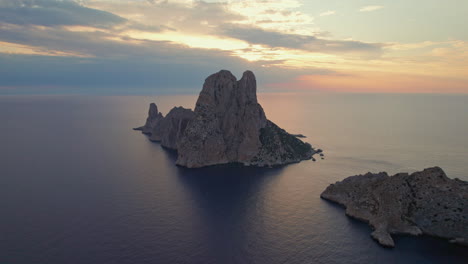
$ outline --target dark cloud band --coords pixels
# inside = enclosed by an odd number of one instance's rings
[[[85,7],[73,1],[41,0],[4,0],[0,5],[0,21],[6,23],[22,25],[62,26],[65,25],[78,25],[98,27],[108,27],[127,21],[123,18],[111,13],[95,9]]]

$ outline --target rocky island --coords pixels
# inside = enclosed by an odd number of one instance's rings
[[[222,70],[206,79],[197,101],[194,111],[180,107],[175,107],[164,117],[158,110],[156,104],[151,104],[145,125],[135,129],[147,134],[152,141],[160,142],[163,147],[176,150],[178,156],[176,164],[184,167],[193,168],[222,164],[239,163],[248,166],[272,166],[288,164],[310,159],[316,152],[311,145],[302,141],[295,135],[290,134],[266,118],[263,108],[257,101],[256,88],[256,78],[251,71],[244,72],[242,77],[239,81],[232,73],[226,70]]]
[[[321,198],[343,205],[346,209],[346,215],[367,222],[374,230],[371,235],[377,242],[386,247],[395,247],[391,234],[428,235],[447,239],[451,242],[468,246],[468,182],[457,179],[449,179],[440,167],[435,167],[411,174],[402,173],[391,176],[384,172],[376,174],[368,173],[364,175],[353,176],[331,185],[321,194]]]

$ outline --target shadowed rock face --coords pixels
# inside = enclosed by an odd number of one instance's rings
[[[183,136],[188,124],[194,117],[194,113],[192,110],[181,107],[174,107],[168,114],[153,127],[151,131],[150,140],[156,142],[161,142],[161,146],[171,149],[176,150],[178,149],[177,145]]]
[[[176,164],[191,168],[230,163],[241,163],[245,165],[262,166],[280,165],[310,159],[315,152],[310,145],[291,135],[267,119],[261,106],[257,100],[255,75],[250,71],[245,71],[239,82],[229,71],[223,70],[206,78],[193,113],[191,110],[174,108],[166,117],[156,122],[148,121],[150,129],[142,128],[143,132],[150,131],[152,141],[161,141],[162,145],[178,151],[178,157]],[[150,115],[155,113],[150,107]],[[147,120],[153,120],[149,116]]]
[[[266,126],[260,129],[260,139],[261,145],[259,151],[251,162],[249,163],[261,166],[267,166],[292,163],[308,159],[315,153],[310,144],[302,142],[301,140],[282,129],[272,122],[268,120]]]
[[[346,215],[368,222],[373,227],[374,231],[371,236],[382,245],[388,247],[394,247],[394,242],[390,234],[405,234],[416,235],[425,234],[448,239],[452,242],[468,246],[468,183],[457,179],[449,179],[441,168],[434,167],[410,175],[406,173],[397,174],[391,177],[384,172],[376,174],[368,173],[364,175],[353,176],[331,185],[321,194],[322,198],[338,203],[346,207]]]

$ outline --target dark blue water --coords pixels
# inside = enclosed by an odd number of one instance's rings
[[[308,136],[307,140],[326,151],[326,159],[314,163],[310,161],[274,169],[216,167],[190,170],[174,166],[175,156],[130,128],[143,124],[149,102],[156,101],[165,114],[174,105],[194,106],[195,96],[138,97],[78,97],[72,96],[0,97],[0,211],[0,263],[10,264],[25,263],[266,263],[468,263],[468,250],[441,240],[427,237],[395,237],[396,249],[383,249],[370,238],[370,229],[367,225],[346,217],[342,208],[320,199],[319,195],[327,185],[348,176],[369,171],[412,171],[437,165],[445,169],[449,177],[467,179],[468,96],[368,95],[281,95],[270,94],[260,96],[268,117],[293,133],[302,133]]]

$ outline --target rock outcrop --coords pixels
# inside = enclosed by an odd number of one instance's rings
[[[321,198],[343,205],[346,209],[346,215],[369,223],[374,230],[371,235],[377,242],[386,247],[395,247],[391,234],[400,234],[419,235],[424,234],[447,239],[451,242],[468,246],[468,183],[457,179],[449,179],[441,168],[433,167],[412,174],[400,173],[390,177],[384,172],[376,174],[368,173],[364,175],[353,176],[331,185],[321,194]]]
[[[288,133],[267,119],[262,107],[257,100],[255,75],[250,71],[245,71],[239,82],[229,71],[223,70],[206,78],[193,112],[189,109],[175,108],[165,117],[158,113],[154,103],[150,107],[149,115],[145,126],[137,129],[150,135],[151,140],[160,142],[165,147],[177,150],[178,156],[176,164],[187,167],[192,168],[231,163],[239,163],[251,166],[271,166],[291,163],[312,158],[315,151],[309,144]]]
[[[163,115],[159,112],[157,107],[155,103],[151,103],[149,108],[148,115],[145,125],[137,128],[134,128],[134,130],[138,130],[142,131],[142,133],[146,134],[150,134],[152,133],[152,129],[157,126],[158,123],[163,119]]]
[[[160,142],[162,146],[171,149],[176,150],[178,149],[177,145],[180,141],[186,129],[188,124],[194,117],[194,113],[192,110],[181,107],[174,107],[167,115],[154,126],[151,130],[150,140],[156,142]]]

